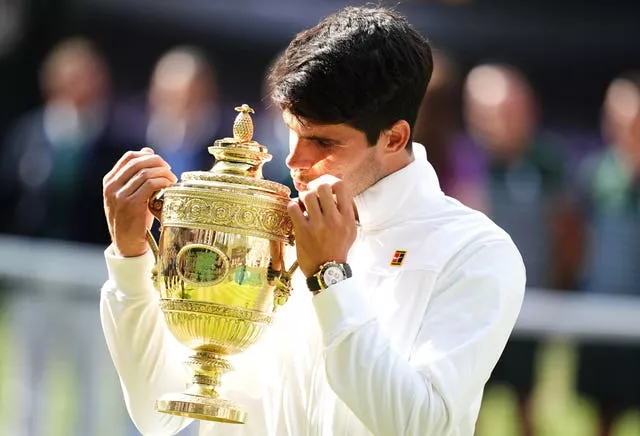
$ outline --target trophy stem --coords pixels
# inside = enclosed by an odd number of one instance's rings
[[[194,373],[192,386],[182,393],[172,393],[165,395],[156,402],[156,410],[160,412],[183,416],[197,419],[230,423],[244,424],[247,414],[235,403],[220,397],[216,389],[220,384],[220,379],[223,374],[233,369],[230,363],[219,354],[207,351],[198,351],[185,362],[192,368]]]

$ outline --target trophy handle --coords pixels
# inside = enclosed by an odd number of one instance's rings
[[[290,296],[292,288],[291,285],[291,277],[298,265],[296,260],[289,269],[285,268],[284,255],[284,242],[275,240],[270,240],[270,259],[267,271],[267,281],[269,285],[274,286],[274,304],[273,308],[274,312],[280,306],[284,305]]]
[[[153,253],[155,261],[154,267],[152,269],[152,279],[156,290],[159,290],[158,276],[159,246],[149,228],[146,231],[146,239]],[[163,191],[156,191],[150,198],[147,204],[148,209],[157,220],[161,223],[161,216],[163,205],[163,201],[162,197]]]
[[[161,190],[155,192],[150,198],[147,203],[148,209],[157,220],[161,223],[161,217],[163,206],[164,201],[162,197],[165,191]]]
[[[154,237],[149,229],[147,229],[146,232],[146,238],[153,253],[156,263],[158,262],[159,256],[159,248],[157,243]]]
[[[161,217],[163,206],[164,201],[162,197],[163,193],[162,190],[154,193],[150,198],[147,203],[148,209],[157,220],[161,223]],[[159,249],[158,245],[149,229],[147,229],[146,234],[146,238],[151,248],[157,264],[159,258]]]
[[[298,263],[296,259],[293,263],[290,268],[282,271],[275,272],[273,281],[275,285],[274,296],[274,311],[280,306],[284,305],[287,301],[291,294],[292,289],[291,282],[291,278],[293,274],[298,267]]]

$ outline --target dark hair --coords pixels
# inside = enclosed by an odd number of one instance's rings
[[[419,107],[432,73],[433,64],[430,46],[426,39],[410,26],[404,17],[390,10],[380,8],[358,7],[348,7],[323,19],[319,24],[298,34],[275,64],[270,74],[269,80],[274,102],[297,117],[316,123],[325,124],[345,123],[365,133],[369,144],[375,145],[381,132],[399,120],[406,120],[413,129]],[[406,146],[411,148],[411,139]]]

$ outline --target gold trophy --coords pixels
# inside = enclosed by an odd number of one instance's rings
[[[233,137],[216,140],[209,150],[217,162],[210,171],[183,172],[181,181],[156,194],[149,202],[149,208],[161,224],[159,244],[148,231],[147,236],[156,258],[152,279],[160,295],[160,306],[169,330],[180,342],[194,351],[187,363],[193,370],[193,384],[183,392],[166,394],[156,402],[156,411],[199,419],[231,423],[245,423],[246,414],[239,405],[221,397],[216,391],[222,374],[233,369],[225,357],[239,353],[256,342],[270,324],[277,307],[285,303],[290,293],[290,278],[297,265],[295,261],[288,271],[284,269],[283,246],[293,243],[292,224],[287,212],[290,190],[285,185],[262,179],[262,165],[272,159],[266,148],[253,140],[252,108],[242,104],[233,126]]]

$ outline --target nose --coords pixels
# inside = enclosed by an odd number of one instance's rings
[[[291,169],[303,169],[310,168],[314,163],[313,149],[309,142],[301,139],[294,132],[290,131],[289,140],[289,153],[286,159],[286,165]]]

